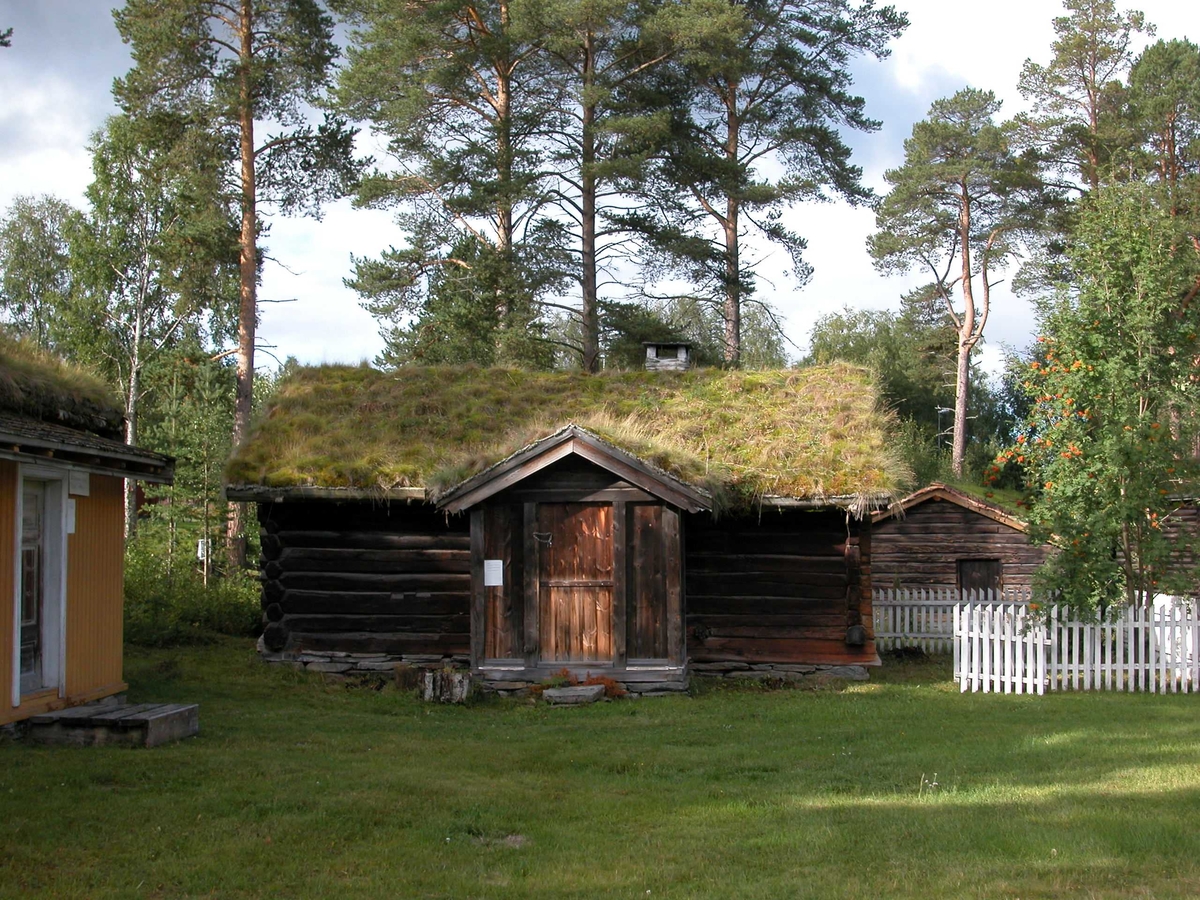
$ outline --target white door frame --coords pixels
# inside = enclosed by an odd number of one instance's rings
[[[66,670],[68,488],[68,469],[33,465],[18,464],[16,480],[15,519],[13,557],[14,567],[13,582],[12,707],[19,707],[21,700],[20,665],[21,545],[22,541],[24,484],[27,479],[46,482],[44,524],[45,558],[42,572],[44,599],[42,672],[44,689],[57,688],[59,697],[65,697]]]

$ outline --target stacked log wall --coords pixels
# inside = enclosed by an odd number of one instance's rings
[[[931,588],[953,590],[958,589],[958,561],[974,559],[999,559],[1002,567],[1002,585],[1004,589],[1030,588],[1033,575],[1045,559],[1045,548],[1031,542],[1023,531],[946,500],[933,499],[910,508],[904,516],[885,519],[873,526],[872,580],[876,588]]]
[[[871,544],[869,523],[848,519],[844,511],[764,510],[758,516],[737,518],[700,515],[686,517],[685,548],[687,650],[694,669],[710,671],[731,665],[854,666],[878,663],[871,628]],[[848,636],[862,641],[849,644]]]
[[[393,660],[466,658],[470,641],[470,543],[466,516],[447,517],[424,504],[312,501],[260,504],[265,651],[336,668],[340,657],[368,663],[377,659],[382,670]]]

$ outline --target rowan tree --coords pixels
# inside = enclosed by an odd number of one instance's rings
[[[1029,514],[1033,538],[1054,541],[1061,547],[1043,572],[1045,587],[1060,592],[1073,606],[1089,608],[1111,604],[1148,605],[1155,593],[1192,589],[1195,575],[1170,564],[1169,520],[1178,505],[1178,494],[1192,490],[1198,471],[1192,448],[1200,388],[1194,373],[1200,317],[1194,304],[1183,302],[1193,293],[1200,264],[1184,236],[1185,226],[1169,209],[1169,198],[1162,187],[1135,182],[1100,187],[1083,201],[1070,253],[1075,279],[1039,307],[1040,357],[1029,363],[1024,385],[1033,406],[1026,430],[1003,458],[1024,466],[1035,498]]]

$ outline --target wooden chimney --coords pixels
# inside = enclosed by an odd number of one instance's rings
[[[666,370],[673,371],[682,371],[691,367],[691,343],[681,342],[643,342],[646,352],[645,369],[652,371]]]

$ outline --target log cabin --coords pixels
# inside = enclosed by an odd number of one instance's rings
[[[264,627],[260,648],[265,659],[336,673],[390,670],[394,665],[462,663],[487,688],[513,691],[563,672],[606,676],[639,693],[681,689],[690,671],[808,673],[877,663],[870,614],[870,510],[888,502],[905,471],[886,443],[891,421],[866,370],[844,365],[767,373],[658,366],[655,371],[594,374],[471,368],[328,366],[299,369],[283,382],[246,443],[236,450],[227,473],[227,497],[256,503],[261,532]],[[650,346],[647,356],[660,361],[670,350]]]
[[[0,727],[40,714],[101,699],[127,690],[122,678],[123,648],[124,479],[169,483],[174,472],[171,458],[123,444],[121,411],[106,386],[87,373],[5,337],[0,337],[0,548],[0,582],[10,586],[10,611],[0,617]]]
[[[920,588],[943,591],[984,590],[996,591],[1031,589],[1033,575],[1045,560],[1048,547],[1029,541],[1026,523],[1006,507],[946,484],[933,483],[887,507],[873,512],[872,559],[873,585],[878,589]]]

